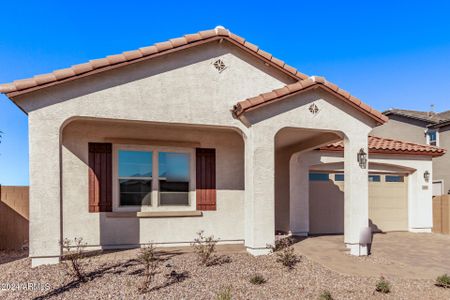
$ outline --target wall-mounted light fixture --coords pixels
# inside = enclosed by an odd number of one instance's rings
[[[359,166],[363,169],[365,169],[367,165],[367,153],[363,150],[365,149],[361,148],[358,153],[357,156],[357,160],[359,164]]]
[[[426,182],[428,183],[430,178],[430,172],[429,171],[425,171],[423,175]]]

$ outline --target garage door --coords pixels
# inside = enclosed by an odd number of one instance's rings
[[[369,217],[373,230],[378,231],[408,231],[407,183],[407,176],[400,174],[369,174]],[[324,234],[343,233],[344,229],[344,174],[310,173],[310,234]]]
[[[382,231],[408,231],[408,223],[407,176],[397,174],[399,175],[373,175],[369,176],[369,219],[372,221],[372,229]]]

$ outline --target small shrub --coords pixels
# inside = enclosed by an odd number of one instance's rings
[[[390,293],[390,285],[389,281],[387,281],[382,275],[376,284],[376,288],[375,291],[381,293],[387,294]]]
[[[218,292],[216,294],[216,300],[231,300],[232,298],[231,287],[227,287],[223,288]]]
[[[255,285],[260,285],[266,283],[267,280],[261,275],[260,274],[257,274],[253,275],[250,279],[250,283],[254,284]]]
[[[283,238],[275,240],[275,244],[273,245],[268,245],[268,249],[269,248],[273,251],[271,252],[276,252],[284,249],[290,246],[294,243],[294,241],[292,237],[287,237]]]
[[[332,293],[327,290],[324,290],[319,296],[319,300],[333,300],[333,298],[331,294]]]
[[[195,252],[198,258],[199,264],[206,266],[212,265],[217,259],[215,254],[216,250],[215,248],[218,240],[214,239],[213,235],[209,236],[205,236],[203,229],[197,233],[197,237],[192,244]]]
[[[294,267],[300,260],[299,256],[297,256],[294,252],[294,248],[290,246],[286,248],[277,252],[276,253],[278,262],[283,263],[281,264],[289,269],[293,269]]]
[[[300,260],[300,256],[296,255],[294,249],[291,245],[295,242],[294,241],[292,237],[288,237],[280,239],[279,239],[275,241],[275,245],[267,245],[268,249],[269,248],[276,254],[277,258],[277,262],[279,262],[290,269],[294,269],[293,268]]]
[[[439,287],[448,288],[450,288],[450,276],[449,276],[446,274],[442,275],[437,277],[435,285]]]
[[[87,282],[87,277],[85,269],[87,262],[85,261],[86,257],[84,252],[83,254],[83,249],[87,244],[83,242],[83,238],[79,238],[75,237],[73,241],[69,239],[65,238],[61,243],[61,245],[66,252],[63,257],[63,262],[66,268],[67,273],[72,277],[77,280],[83,282]]]
[[[148,244],[150,245],[144,247],[140,249],[140,252],[138,256],[138,261],[143,265],[144,269],[144,279],[141,285],[138,289],[143,293],[149,291],[150,286],[153,281],[160,263],[160,259],[157,256],[156,251],[152,243]]]

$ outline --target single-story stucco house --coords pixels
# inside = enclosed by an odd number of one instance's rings
[[[219,25],[214,29],[184,36],[137,50],[126,52],[0,86],[0,90],[28,115],[30,158],[30,254],[33,266],[58,262],[61,254],[60,240],[82,236],[91,248],[129,248],[152,242],[161,245],[186,245],[193,241],[197,231],[202,230],[219,238],[224,243],[243,243],[253,255],[267,254],[277,231],[300,235],[343,232],[346,245],[352,255],[367,255],[367,243],[359,235],[370,226],[388,230],[430,231],[432,224],[432,207],[429,177],[432,171],[432,158],[446,152],[440,148],[369,136],[373,128],[386,122],[388,118],[322,77],[309,77]],[[379,183],[381,188],[370,188]]]

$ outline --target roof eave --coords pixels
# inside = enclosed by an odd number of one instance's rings
[[[403,155],[412,156],[421,156],[434,157],[438,157],[443,156],[446,152],[445,150],[442,152],[417,151],[406,151],[384,150],[373,150],[369,149],[369,154],[381,154],[394,155],[398,155],[405,156]],[[329,148],[321,148],[316,150],[318,150],[322,152],[343,152],[345,148],[341,147],[333,147]]]
[[[388,121],[388,117],[387,117],[380,113],[374,113],[374,110],[369,107],[370,106],[365,105],[366,109],[356,103],[362,104],[362,102],[349,94],[349,93],[342,90],[333,84],[329,83],[334,87],[332,88],[326,85],[324,79],[320,78],[317,82],[315,79],[314,83],[302,88],[267,101],[262,102],[258,104],[250,106],[245,106],[245,100],[238,102],[233,108],[233,113],[238,117],[246,113],[273,103],[299,94],[307,91],[313,89],[321,88],[333,94],[362,113],[367,115],[376,121],[377,125],[382,125]],[[348,97],[344,97],[342,93],[348,94]],[[273,92],[277,90],[271,91]]]
[[[42,89],[74,80],[102,72],[122,67],[130,64],[137,63],[156,57],[196,46],[218,40],[226,40],[236,46],[250,54],[257,57],[269,65],[291,77],[293,80],[299,80],[307,78],[307,76],[299,72],[294,68],[277,59],[271,55],[267,55],[267,53],[236,35],[235,35],[228,31],[224,33],[220,31],[216,34],[205,38],[168,49],[159,51],[145,56],[109,65],[71,76],[58,80],[30,87],[17,90],[3,92],[10,99]]]

